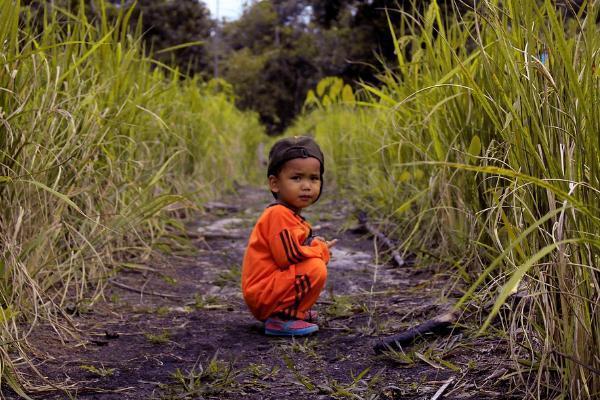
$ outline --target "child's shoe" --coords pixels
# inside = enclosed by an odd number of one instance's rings
[[[282,336],[301,336],[310,334],[318,330],[318,326],[315,324],[307,322],[303,320],[283,320],[272,316],[265,321],[265,335]]]

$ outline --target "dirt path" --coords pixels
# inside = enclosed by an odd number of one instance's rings
[[[369,237],[346,230],[352,222],[348,217],[352,210],[344,204],[325,198],[305,214],[320,236],[339,239],[330,264],[327,288],[316,307],[320,315],[320,332],[307,338],[291,339],[267,337],[262,332],[262,325],[247,312],[239,288],[240,266],[246,241],[253,223],[270,198],[261,190],[245,188],[221,201],[228,207],[216,207],[188,227],[200,235],[194,242],[198,250],[194,255],[154,256],[150,262],[123,270],[106,290],[108,302],[80,308],[74,322],[88,340],[61,344],[54,333],[42,326],[35,330],[31,342],[37,347],[35,360],[38,370],[53,380],[73,384],[72,399],[331,399],[344,398],[367,399],[431,399],[444,384],[443,398],[464,399],[507,398],[508,381],[501,378],[509,373],[504,347],[492,338],[473,339],[468,326],[458,334],[424,339],[402,352],[377,357],[372,349],[375,339],[404,329],[443,312],[451,301],[446,292],[449,279],[433,264],[399,268],[383,264]],[[34,399],[66,399],[67,393],[35,394]],[[16,398],[5,391],[6,398]]]

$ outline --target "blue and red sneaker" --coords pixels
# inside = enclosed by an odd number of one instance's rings
[[[275,317],[270,317],[265,322],[265,334],[275,336],[301,336],[310,334],[318,331],[318,325],[301,320],[291,319],[293,320],[285,320]]]

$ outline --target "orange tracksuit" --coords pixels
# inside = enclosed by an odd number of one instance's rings
[[[309,245],[305,242],[312,234],[311,227],[305,219],[284,205],[276,203],[268,207],[259,218],[251,234],[244,258],[242,272],[242,289],[245,301],[254,316],[262,321],[275,314],[285,318],[303,319],[307,310],[316,302],[325,284],[327,273],[326,265],[330,257],[327,245],[319,240],[312,240]]]

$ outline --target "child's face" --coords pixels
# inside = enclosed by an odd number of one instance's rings
[[[269,182],[270,190],[277,194],[277,199],[283,202],[297,210],[300,210],[310,205],[316,201],[320,193],[321,186],[320,171],[320,163],[316,158],[310,157],[305,158],[298,158],[292,159],[286,162],[277,176],[273,175],[269,176]]]

